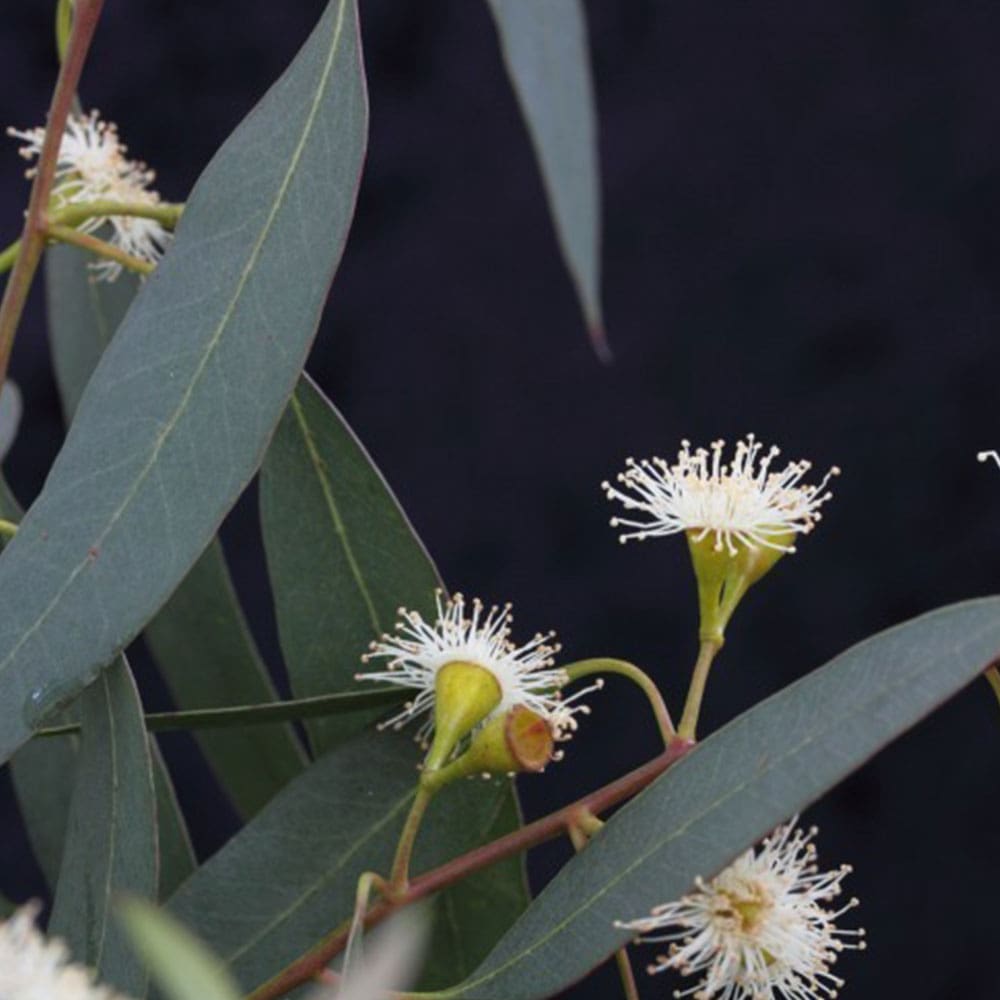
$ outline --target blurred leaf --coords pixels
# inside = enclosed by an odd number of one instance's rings
[[[146,628],[146,639],[179,709],[271,701],[276,694],[247,627],[229,575],[219,541],[213,541],[164,607]],[[71,420],[82,392],[101,356],[124,317],[139,287],[138,278],[125,272],[114,283],[95,282],[88,266],[90,256],[76,248],[59,244],[46,253],[46,285],[49,334],[57,380],[67,422]],[[304,755],[291,727],[274,727],[194,735],[218,779],[242,817],[251,815],[303,767]]]
[[[124,926],[133,947],[148,968],[156,984],[169,1000],[240,1000],[240,993],[222,963],[179,923],[166,913],[141,900],[130,898],[121,901],[117,909],[117,916]]]
[[[435,567],[378,470],[343,418],[308,377],[303,375],[278,428],[261,470],[260,502],[261,520],[282,650],[295,696],[304,697],[358,689],[354,676],[371,641],[393,627],[401,604],[428,614],[434,607],[434,590],[441,585]],[[306,724],[317,752],[326,749],[372,720],[372,713],[312,720]]]
[[[404,909],[366,937],[360,969],[337,986],[317,990],[308,994],[308,1000],[386,1000],[390,992],[408,988],[412,984],[414,975],[419,966],[427,935],[425,907],[417,906]]]
[[[13,915],[17,907],[10,900],[3,896],[0,896],[0,918],[5,919]]]
[[[137,998],[146,995],[146,975],[111,916],[113,898],[124,891],[152,899],[157,889],[156,810],[148,739],[143,722],[141,704],[127,663],[121,657],[81,696],[79,709],[83,726],[76,782],[71,802],[66,842],[49,931],[65,940],[75,958],[97,970],[100,979]]]
[[[220,543],[216,541],[206,550],[175,594],[148,626],[145,635],[150,649],[162,670],[178,708],[187,709],[270,702],[276,697],[234,592]],[[250,817],[303,768],[306,757],[290,725],[273,725],[200,731],[193,734],[242,817]]]
[[[34,855],[50,888],[56,887],[63,855],[72,791],[75,783],[79,742],[75,734],[62,737],[31,740],[23,746],[11,759],[11,771],[20,810]],[[152,740],[154,780],[157,800],[158,845],[160,850],[160,889],[162,896],[170,893],[194,868],[194,857],[184,820],[174,795],[172,783],[156,743]],[[16,522],[20,521],[22,509],[0,474],[0,517]]]
[[[331,277],[340,258],[353,209],[365,145],[367,114],[355,9],[353,0],[331,0],[315,31],[284,76],[219,151],[194,190],[170,251],[143,287],[87,385],[64,446],[20,531],[0,558],[0,760],[5,760],[48,717],[89,684],[169,597],[214,535],[219,523],[254,473],[308,351]]]
[[[614,817],[584,851],[563,868],[473,976],[459,986],[434,996],[502,1000],[528,1000],[551,996],[588,973],[630,939],[629,933],[616,928],[613,921],[647,914],[654,905],[679,899],[700,875],[709,878],[780,823],[808,805],[975,678],[1000,652],[1000,597],[955,604],[871,637],[758,705],[709,737]]]
[[[352,913],[357,877],[365,870],[387,871],[414,792],[418,756],[412,740],[405,734],[368,731],[323,756],[283,791],[183,885],[169,905],[170,911],[204,939],[229,966],[245,990],[256,987],[297,958]],[[417,843],[414,874],[475,846],[511,794],[508,781],[464,782],[443,791],[431,807]],[[460,929],[469,951],[487,951],[513,919],[513,909],[502,900],[499,906],[483,908],[481,924]],[[510,859],[499,866],[506,871],[509,885],[521,884],[519,859]]]
[[[154,738],[150,738],[154,789],[156,802],[159,856],[158,887],[157,898],[163,900],[173,894],[177,888],[196,868],[196,858],[177,798],[172,780],[157,742]]]
[[[593,347],[601,360],[611,360],[603,322],[600,287],[601,215],[596,115],[585,12],[579,0],[488,0],[497,25],[507,70],[524,116],[540,168],[560,247],[580,300]]]
[[[0,395],[0,461],[6,456],[16,438],[20,423],[23,410],[23,404],[21,394],[16,384],[8,380],[3,385]]]

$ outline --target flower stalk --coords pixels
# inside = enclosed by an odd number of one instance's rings
[[[50,239],[76,246],[104,259],[112,262],[127,270],[143,275],[150,275],[155,269],[155,264],[132,255],[98,238],[68,226],[50,223],[46,227],[45,233]]]
[[[569,664],[564,669],[571,682],[596,674],[613,674],[623,677],[638,686],[649,702],[665,747],[670,746],[677,734],[669,712],[659,689],[653,680],[640,668],[626,661],[610,658],[592,658]]]
[[[694,740],[708,678],[713,661],[722,646],[722,639],[706,638],[701,641],[681,720],[678,729],[678,737],[684,740]]]

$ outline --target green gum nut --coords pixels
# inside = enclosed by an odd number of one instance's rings
[[[733,553],[725,543],[719,546],[714,532],[703,533],[697,530],[688,530],[687,539],[698,586],[700,621],[699,637],[704,642],[723,643],[725,629],[732,614],[749,587],[766,575],[791,546],[795,536],[791,531],[772,536],[773,544],[781,547],[749,546],[737,541],[733,541]]]
[[[475,775],[507,774],[542,771],[554,757],[555,741],[551,727],[545,718],[523,705],[518,705],[507,712],[490,719],[475,735],[468,750],[446,767],[435,771],[424,771],[420,781],[424,787],[433,791],[459,778]]]
[[[439,668],[435,680],[435,727],[433,743],[424,763],[424,771],[437,770],[445,764],[460,741],[491,713],[500,704],[502,693],[499,683],[493,673],[485,668],[471,662],[453,661]]]

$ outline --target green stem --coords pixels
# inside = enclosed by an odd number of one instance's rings
[[[626,1000],[639,1000],[639,992],[626,945],[616,952],[616,962]]]
[[[677,735],[668,710],[659,689],[655,683],[646,673],[636,666],[626,661],[609,658],[594,658],[575,662],[564,668],[571,681],[594,674],[611,673],[624,677],[639,687],[645,695],[652,709],[665,746],[669,746]]]
[[[0,519],[0,541],[5,543],[14,537],[17,531],[17,525],[13,522],[4,519]]]
[[[21,240],[16,240],[0,252],[0,274],[6,273],[14,267],[21,249]]]
[[[56,13],[55,24],[55,36],[57,53],[60,62],[64,61],[72,27],[73,11],[73,0],[59,0]]]
[[[73,203],[50,211],[48,215],[49,226],[58,225],[77,227],[94,218],[121,217],[132,217],[153,219],[170,231],[176,227],[185,206],[179,203],[163,203],[147,204],[106,200],[97,201]],[[21,249],[21,240],[17,240],[0,252],[0,274],[4,274],[14,267]]]
[[[51,198],[60,147],[67,119],[73,104],[78,84],[105,0],[79,0],[75,5],[72,27],[47,117],[46,134],[38,160],[22,233],[22,245],[0,303],[0,385],[4,384],[16,332],[44,248],[46,214]]]
[[[144,716],[147,732],[159,732],[256,725],[300,720],[394,704],[400,700],[400,689],[388,689],[345,693],[269,703],[149,714]],[[81,730],[78,722],[36,730],[35,736],[50,737],[74,734]]]
[[[50,223],[45,228],[46,235],[51,239],[80,247],[98,256],[112,261],[129,270],[144,275],[149,275],[156,269],[153,263],[134,256],[98,238],[66,225]]]
[[[692,673],[692,677],[677,735],[684,740],[694,740],[707,681],[712,663],[723,642],[716,638],[705,638],[700,644],[698,657]]]
[[[472,874],[547,841],[566,834],[571,828],[574,818],[584,810],[596,815],[637,794],[691,749],[694,744],[678,738],[660,755],[615,781],[571,804],[492,842],[475,849],[413,879],[403,893],[381,901],[370,908],[366,921],[367,927],[376,924],[401,907],[428,897]],[[307,952],[271,979],[251,992],[245,1000],[275,1000],[309,981],[344,948],[349,930],[349,923],[345,922],[334,929]]]
[[[409,884],[409,868],[416,839],[423,819],[434,793],[422,785],[418,785],[414,799],[399,839],[390,875],[390,895],[394,896],[406,891]]]
[[[998,703],[1000,703],[1000,671],[995,663],[989,667],[985,672],[985,678],[991,686],[998,699]]]

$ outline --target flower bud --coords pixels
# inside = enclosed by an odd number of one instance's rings
[[[506,712],[491,719],[475,734],[467,751],[446,767],[435,771],[424,771],[421,781],[424,786],[435,791],[444,785],[462,777],[478,774],[488,775],[498,773],[541,772],[554,757],[555,737],[549,720],[521,704]]]
[[[440,668],[435,677],[435,710],[433,743],[424,764],[425,770],[432,771],[441,768],[446,762],[462,739],[493,712],[501,702],[502,694],[500,684],[492,672],[473,663],[454,660]]]

